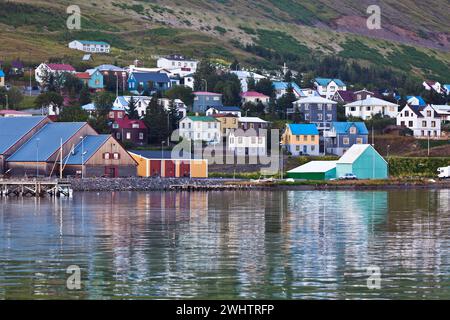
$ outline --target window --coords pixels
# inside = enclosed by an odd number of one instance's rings
[[[142,140],[144,139],[144,135],[141,131],[139,134],[139,139]]]
[[[432,115],[432,113],[429,109],[427,112],[427,117],[431,117]]]
[[[191,123],[188,124],[189,129],[191,129]]]
[[[436,127],[436,121],[431,121],[431,127]]]
[[[318,104],[318,110],[322,110],[323,106],[322,104]]]
[[[129,140],[131,139],[131,134],[132,133],[128,132],[126,134],[126,139]]]
[[[110,118],[114,118],[114,113],[112,110],[110,113],[109,111],[109,116]]]
[[[113,156],[114,161],[115,160],[119,160],[120,158],[120,154],[118,153],[114,153]]]
[[[182,129],[185,129],[185,123],[182,123]]]
[[[309,104],[305,104],[304,107],[305,110],[309,110]]]
[[[357,144],[363,144],[363,139],[361,138],[357,138],[356,141]]]
[[[356,107],[350,107],[350,111],[356,111]]]
[[[232,137],[230,137],[230,144],[234,144],[234,138]]]
[[[103,157],[105,160],[109,160],[110,158],[110,153],[105,153],[104,152]]]
[[[121,119],[122,117],[123,119],[123,113],[122,112],[118,112],[117,117]]]
[[[296,146],[296,151],[300,151],[300,146]]]
[[[321,121],[323,120],[323,115],[322,114],[318,114],[318,120]]]
[[[309,113],[306,113],[305,116],[305,120],[309,120]]]
[[[312,145],[311,147],[311,151],[315,151],[315,145]]]
[[[367,111],[371,111],[371,107],[366,107],[366,109]]]
[[[121,135],[118,131],[116,134],[116,139],[119,140],[121,139]]]
[[[314,136],[316,135],[311,135],[310,138],[311,141],[314,142],[316,137]]]
[[[422,121],[422,127],[426,127],[427,125],[427,121]]]
[[[332,109],[332,104],[328,104],[327,107],[328,111],[331,111]]]
[[[409,127],[413,127],[413,121],[409,121],[408,126]]]
[[[327,121],[332,121],[332,114],[327,114]]]
[[[300,136],[298,135],[296,135],[296,141],[299,142],[300,140]]]
[[[263,144],[263,138],[262,137],[258,137],[258,144]]]
[[[405,117],[409,117],[409,111],[405,111],[404,115]]]
[[[213,100],[216,101],[220,101],[220,97],[214,97]]]
[[[243,142],[243,138],[242,137],[238,137],[238,144],[242,144]]]
[[[350,143],[349,138],[348,137],[344,137],[343,140],[343,144],[345,145],[349,145]]]
[[[119,125],[116,123],[113,124],[113,129],[119,129]]]
[[[137,123],[133,123],[132,126],[132,128],[137,129],[139,128],[139,124]]]
[[[351,127],[350,130],[350,134],[356,134],[357,132],[356,127]]]

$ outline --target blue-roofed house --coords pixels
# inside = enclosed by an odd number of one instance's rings
[[[0,69],[0,87],[4,87],[5,85],[5,75],[4,71]]]
[[[66,157],[69,153],[79,142],[81,137],[89,135],[97,135],[94,129],[88,124],[84,122],[60,122],[56,123],[48,123],[44,126],[32,136],[19,148],[10,156],[6,160],[8,168],[11,170],[11,174],[16,176],[27,175],[42,175],[49,176],[52,172],[55,173],[54,167],[60,156],[61,145],[62,143],[62,157]]]
[[[63,175],[67,176],[98,177],[108,176],[111,177],[132,177],[137,175],[137,163],[129,153],[110,135],[88,135],[79,140],[77,145],[68,154],[63,161],[64,165]]]
[[[222,94],[218,93],[202,91],[195,91],[197,92],[193,92],[194,96],[193,108],[193,112],[200,113],[205,113],[209,108],[214,107],[214,108],[223,106],[222,99]]]
[[[319,144],[319,132],[315,124],[287,124],[284,132],[281,138],[281,143],[285,150],[289,152],[294,156],[305,155],[311,155],[318,156],[320,151]]]
[[[128,81],[128,88],[131,93],[140,95],[146,92],[150,95],[156,92],[164,91],[170,88],[170,79],[166,73],[154,72],[134,72],[129,74]]]
[[[307,96],[305,94],[299,86],[294,82],[286,82],[276,81],[272,83],[275,91],[276,97],[276,99],[278,99],[282,96],[287,93],[287,89],[291,86],[296,97],[297,98],[303,97]]]
[[[38,116],[34,117],[0,117],[0,175],[7,170],[6,163],[6,159],[24,144],[39,130],[46,124],[50,122],[49,118],[42,116]]]
[[[450,84],[444,84],[442,87],[443,91],[446,95],[450,95]]]
[[[330,99],[335,95],[337,91],[344,91],[348,90],[346,85],[343,81],[339,79],[325,78],[315,78],[314,83],[316,89],[320,95]]]
[[[364,122],[332,122],[330,129],[324,132],[324,137],[325,141],[324,143],[327,153],[336,155],[340,156],[344,154],[349,148],[355,144],[368,144],[368,131],[366,126]]]
[[[242,110],[237,106],[215,106],[217,107],[212,107],[206,110],[206,116],[221,115],[234,115],[240,117],[242,116]]]
[[[422,107],[426,106],[426,103],[424,99],[420,96],[406,96],[407,104],[415,106],[419,106]]]
[[[79,40],[75,40],[71,42],[68,45],[70,49],[72,49],[77,50],[89,53],[110,53],[111,48],[109,44],[103,41],[91,41]]]

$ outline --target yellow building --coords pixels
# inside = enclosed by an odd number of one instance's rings
[[[138,164],[137,171],[139,177],[164,177],[168,178],[173,177],[208,178],[208,159],[176,159],[171,156],[171,152],[151,151],[135,151],[130,153],[131,155]]]
[[[281,138],[281,141],[284,148],[294,156],[303,155],[311,155],[316,156],[320,154],[319,141],[319,132],[315,124],[287,124],[286,129],[284,133]]]
[[[237,115],[229,114],[214,114],[213,117],[220,121],[220,126],[222,133],[222,137],[226,137],[228,133],[231,129],[233,131],[237,129],[238,129],[238,125],[239,121],[238,122],[239,117]]]

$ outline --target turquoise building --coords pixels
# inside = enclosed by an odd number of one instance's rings
[[[359,179],[386,179],[389,177],[387,161],[369,144],[355,144],[336,162],[336,174],[338,178],[348,173],[353,173]]]
[[[307,180],[327,180],[336,179],[347,174],[353,174],[359,179],[365,180],[368,179],[389,179],[388,165],[387,161],[369,144],[355,144],[337,161],[312,161],[287,172],[288,178]]]
[[[97,90],[102,90],[104,87],[104,78],[102,74],[99,70],[95,69],[90,74],[90,78],[88,82],[88,86],[90,89]]]

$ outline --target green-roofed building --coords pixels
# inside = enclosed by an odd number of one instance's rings
[[[186,139],[196,141],[204,141],[210,144],[216,144],[220,142],[221,136],[221,125],[220,121],[213,117],[205,116],[187,116],[181,120],[179,128],[180,136]]]

